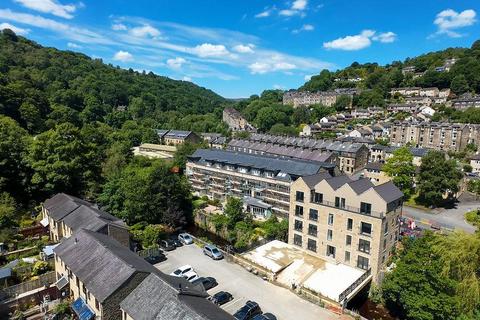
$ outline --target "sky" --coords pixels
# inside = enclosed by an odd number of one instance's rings
[[[336,70],[348,66],[353,62],[376,62],[383,64],[450,47],[469,47],[475,40],[480,39],[479,0],[418,0],[414,1],[356,0],[345,1],[301,0],[274,1],[270,0],[84,0],[80,1],[56,0],[0,0],[0,29],[9,28],[43,45],[80,52],[124,68],[150,72],[180,80],[190,81],[210,89],[227,98],[239,98],[261,93],[265,89],[295,89],[323,69]]]

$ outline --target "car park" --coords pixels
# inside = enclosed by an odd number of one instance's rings
[[[169,240],[176,246],[174,247],[182,247],[183,245],[183,243],[177,238],[179,237],[171,236]]]
[[[193,239],[191,235],[187,233],[182,233],[178,235],[178,240],[183,243],[183,244],[188,245],[193,243]]]
[[[260,314],[256,315],[251,319],[253,320],[277,320],[276,316],[270,313],[263,313],[265,314]]]
[[[183,274],[183,279],[184,277],[187,281],[192,282],[198,279],[200,279],[199,278],[198,274],[195,271],[191,270],[193,271],[189,271]]]
[[[217,305],[222,305],[228,302],[233,300],[233,296],[229,292],[223,291],[219,291],[221,292],[218,292],[209,298],[210,301]]]
[[[183,277],[183,275],[191,271],[194,271],[193,267],[189,265],[185,265],[178,268],[169,275],[180,277]]]
[[[165,260],[165,257],[161,255],[156,255],[158,256],[151,256],[145,257],[145,260],[151,264],[156,264]]]
[[[215,278],[211,277],[199,277],[199,278],[193,281],[192,280],[192,284],[202,284],[205,290],[208,290],[218,285],[218,284]]]
[[[160,240],[159,244],[161,248],[165,251],[171,251],[175,249],[176,247],[175,243],[171,240],[170,239],[166,240]]]
[[[248,300],[245,305],[241,308],[233,315],[235,319],[240,320],[248,320],[252,318],[254,316],[262,313],[260,306],[256,302]]]
[[[223,254],[222,253],[216,246],[209,244],[207,246],[206,244],[203,250],[203,253],[208,256],[215,260],[219,260],[223,258]]]

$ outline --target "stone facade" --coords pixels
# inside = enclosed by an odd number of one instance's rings
[[[293,105],[293,107],[305,106],[309,106],[315,104],[320,104],[326,106],[333,106],[336,102],[338,97],[342,95],[352,96],[351,94],[341,93],[333,91],[316,92],[300,91],[289,91],[284,93],[283,98],[283,105]]]
[[[256,132],[256,128],[252,125],[242,116],[240,112],[235,109],[231,108],[225,108],[223,112],[222,119],[229,127],[232,131],[241,131]]]

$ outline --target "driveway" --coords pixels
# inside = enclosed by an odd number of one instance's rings
[[[403,216],[405,216],[416,220],[421,226],[426,225],[428,226],[434,224],[446,228],[463,230],[468,233],[475,233],[476,228],[465,221],[464,214],[467,212],[480,207],[480,202],[464,202],[466,203],[459,202],[454,208],[448,209],[441,209],[430,212],[406,206],[403,207]]]
[[[228,262],[224,259],[219,261],[215,261],[204,255],[201,249],[194,244],[181,247],[166,253],[167,260],[155,265],[161,271],[168,274],[180,266],[187,264],[191,265],[200,276],[213,276],[220,285],[209,290],[208,293],[212,295],[220,291],[228,291],[233,295],[234,300],[222,306],[228,312],[233,314],[248,300],[256,301],[260,306],[263,312],[269,312],[274,314],[278,319],[288,320],[292,319],[313,320],[321,319],[325,320],[342,319],[338,315],[305,300],[304,300],[285,288],[279,287],[252,274],[240,266],[232,262]]]

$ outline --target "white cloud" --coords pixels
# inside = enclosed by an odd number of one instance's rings
[[[127,30],[127,28],[124,24],[118,23],[111,25],[112,30],[116,31],[120,31]]]
[[[279,15],[291,17],[289,16],[299,15],[304,16],[305,14],[304,12],[307,8],[308,1],[306,0],[296,0],[294,1],[293,1],[290,8],[281,10],[279,11]]]
[[[264,11],[259,13],[255,15],[255,18],[262,18],[269,17],[271,13],[271,10],[266,10]]]
[[[283,61],[279,62],[269,62],[265,61],[261,62],[255,62],[248,66],[252,74],[264,74],[268,72],[282,71],[287,72],[296,68],[296,65],[286,62]]]
[[[312,74],[308,74],[310,75],[305,75],[304,78],[305,81],[309,81],[314,75]]]
[[[460,37],[463,35],[453,30],[462,28],[473,25],[476,21],[476,12],[471,9],[465,10],[459,13],[451,9],[446,9],[437,14],[434,23],[438,29],[434,35],[445,34],[450,37]]]
[[[204,58],[207,57],[217,57],[226,56],[230,54],[230,53],[224,45],[216,45],[208,43],[204,43],[200,45],[198,45],[192,49],[192,52],[200,57]]]
[[[297,34],[303,31],[312,31],[316,28],[313,25],[309,24],[304,24],[301,28],[292,30],[292,33]]]
[[[381,33],[373,37],[372,36],[372,40],[381,42],[382,43],[391,43],[395,41],[397,37],[397,36],[395,33],[391,32],[384,32],[386,33]]]
[[[292,5],[292,9],[295,10],[305,10],[307,5],[307,0],[295,0]]]
[[[148,37],[146,36],[155,37],[153,38],[160,36],[161,32],[157,29],[149,25],[142,25],[144,26],[132,28],[129,32],[132,36],[139,37]]]
[[[360,50],[369,47],[373,41],[378,41],[382,43],[393,43],[396,39],[396,34],[392,32],[388,32],[380,33],[376,35],[376,31],[367,29],[368,30],[363,30],[360,34],[356,35],[348,36],[331,41],[323,43],[323,47],[327,49],[350,51]]]
[[[79,49],[83,47],[79,45],[71,42],[68,42],[67,45],[67,47],[75,49]]]
[[[182,66],[186,61],[187,60],[181,57],[177,57],[173,59],[168,59],[166,63],[167,63],[167,66],[173,69],[180,69]]]
[[[74,13],[78,7],[82,7],[84,6],[83,2],[78,5],[70,4],[63,5],[55,0],[13,0],[16,2],[27,8],[44,13],[48,13],[56,16],[68,19],[72,19],[73,17],[72,13]]]
[[[285,86],[277,84],[274,84],[273,87],[274,89],[279,90],[284,90],[285,88]]]
[[[185,76],[181,79],[184,81],[192,82],[192,78],[188,76]]]
[[[133,59],[133,55],[126,51],[125,51],[119,50],[121,51],[116,52],[114,56],[113,55],[113,60],[118,61],[125,62],[132,61]]]
[[[25,35],[29,33],[30,31],[30,29],[26,29],[15,26],[9,23],[1,23],[0,26],[0,30],[7,29],[9,29],[19,35]]]
[[[254,52],[253,48],[256,47],[252,44],[250,44],[244,45],[240,44],[233,47],[232,50],[239,53],[254,53]]]

